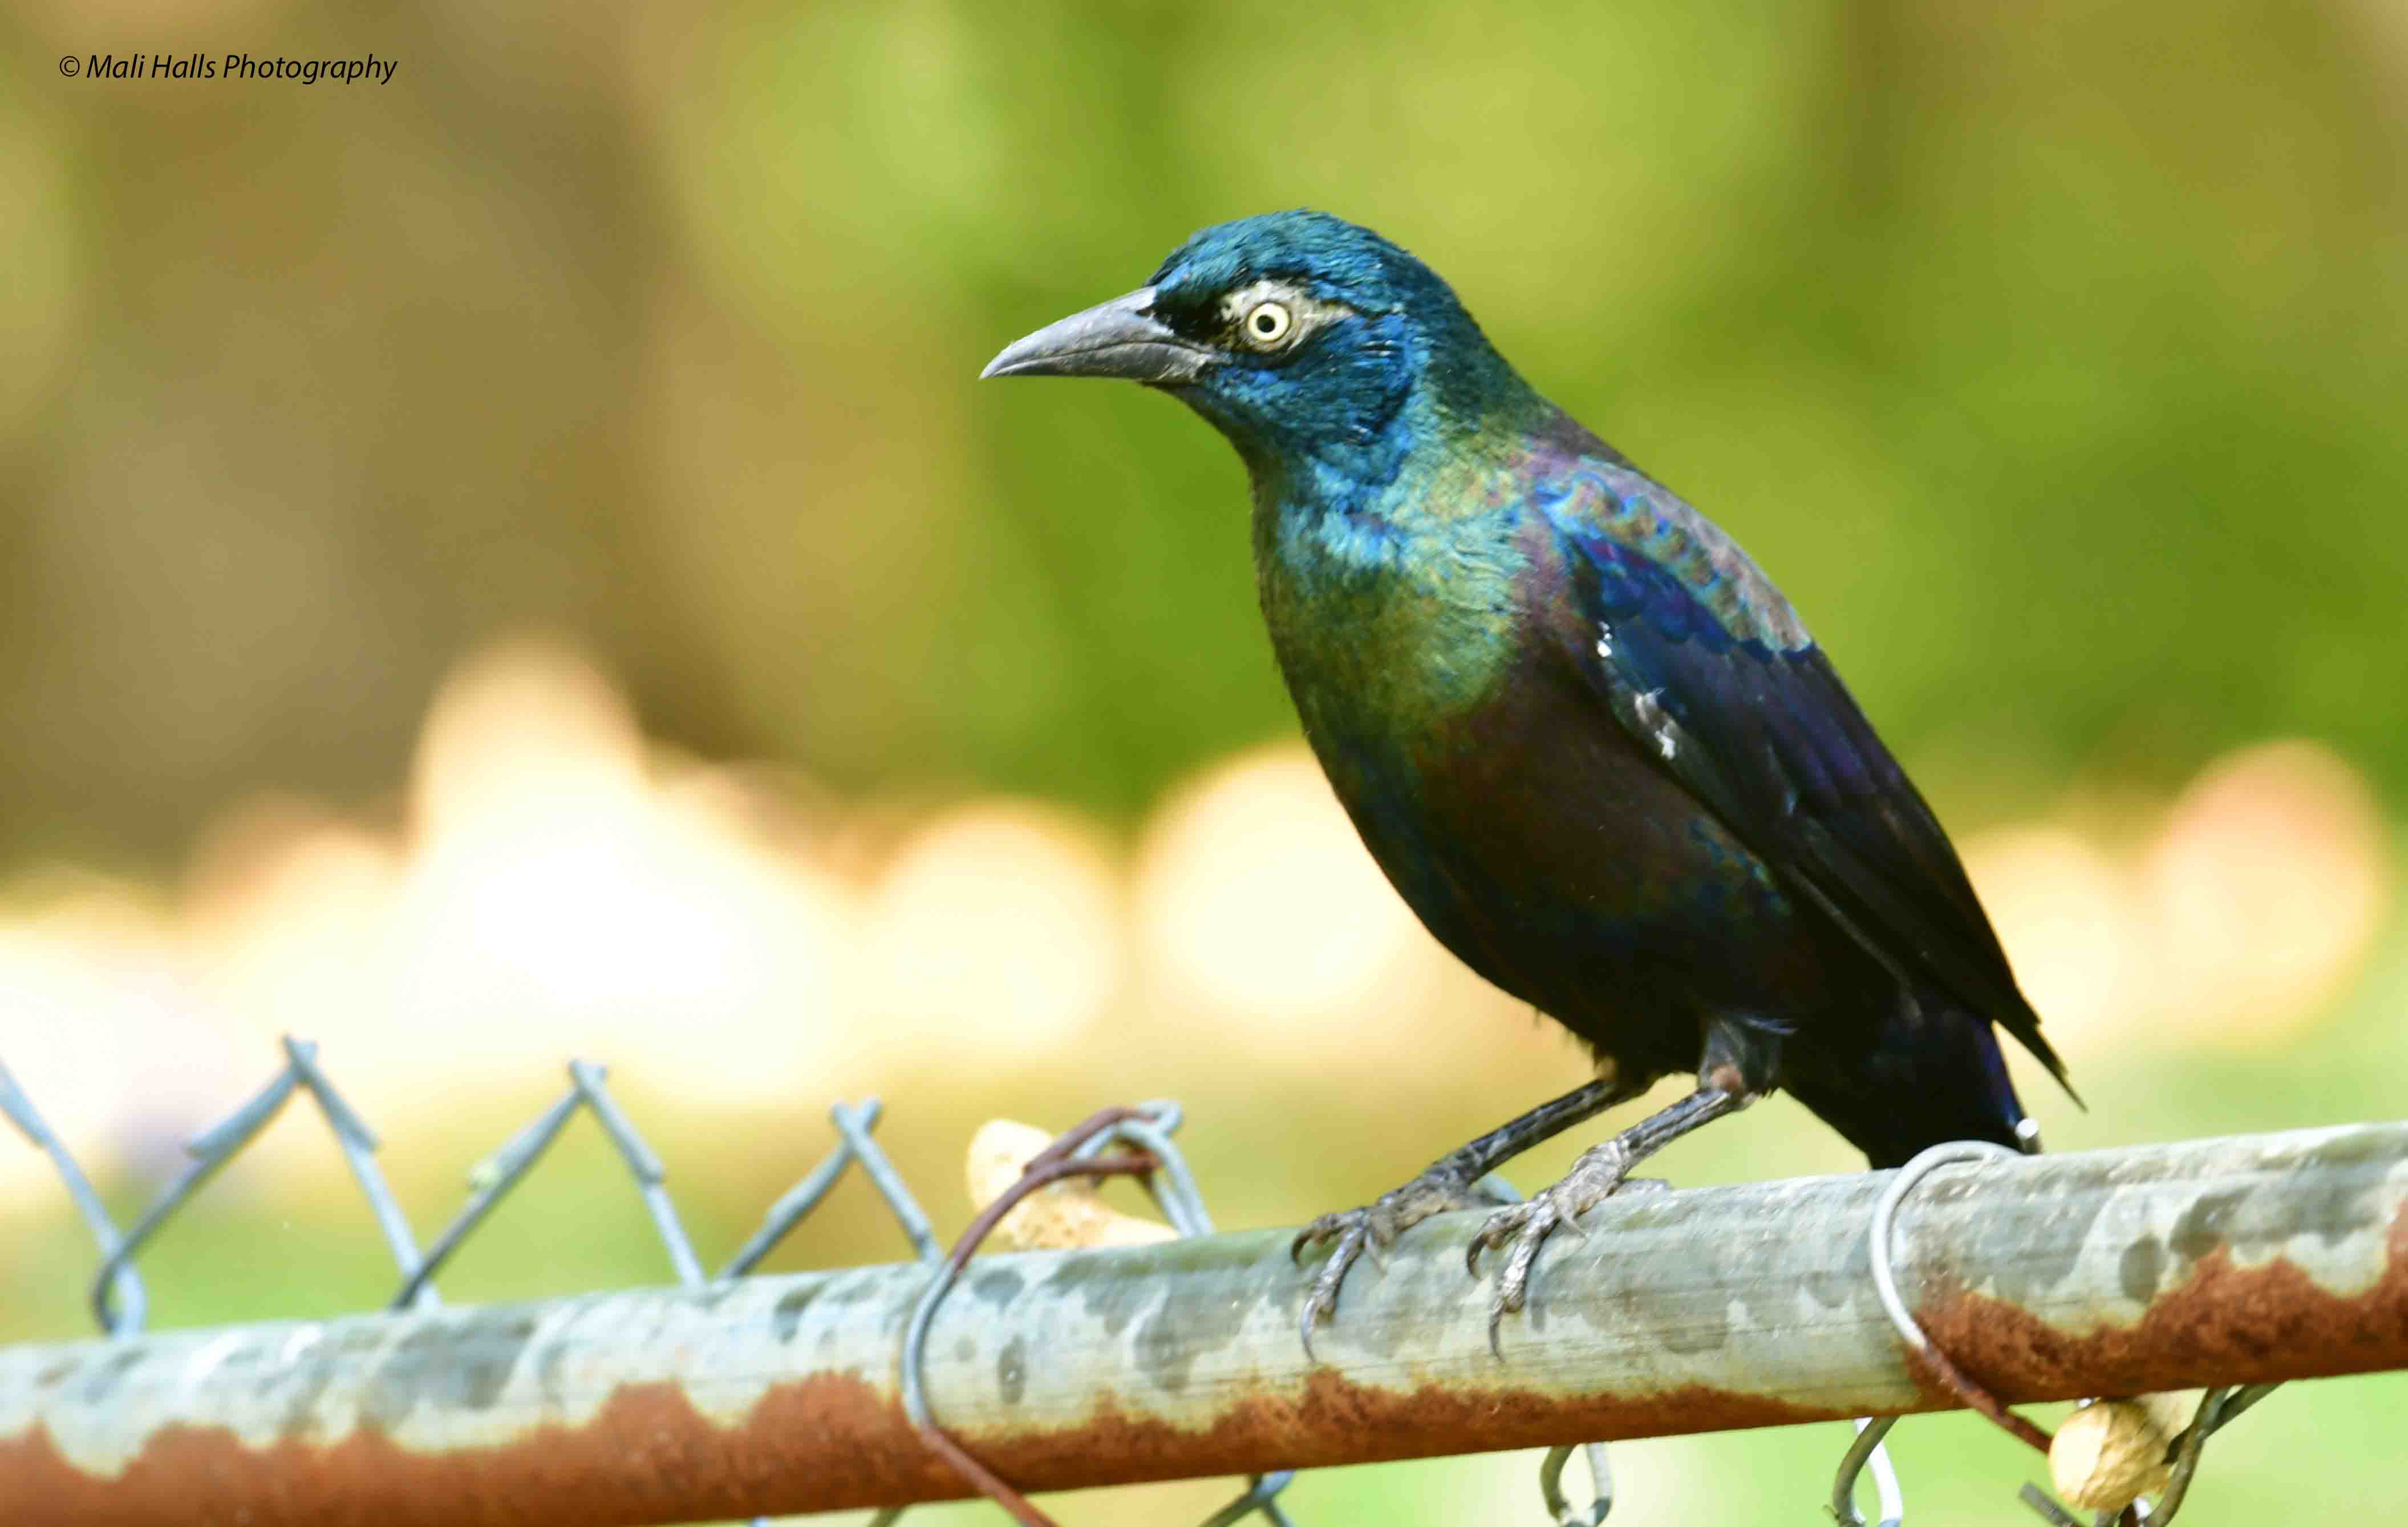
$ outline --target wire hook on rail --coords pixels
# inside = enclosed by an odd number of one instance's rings
[[[1993,1393],[1963,1373],[1930,1339],[1899,1294],[1892,1252],[1896,1217],[1903,1200],[1932,1170],[1958,1161],[2022,1159],[2023,1153],[1986,1142],[1949,1142],[1926,1149],[1905,1164],[1877,1201],[1868,1232],[1870,1267],[1882,1307],[1897,1332],[1927,1367],[1964,1405],[2045,1454],[2051,1449],[2052,1435],[2006,1407]],[[2172,1470],[2153,1509],[2140,1501],[2096,1515],[2092,1527],[2167,1527],[2179,1509],[2197,1473],[2206,1437],[2279,1386],[2269,1383],[2236,1388],[2207,1390],[2189,1425],[2168,1445],[2165,1461]],[[1843,1459],[1834,1487],[1831,1511],[1843,1527],[1865,1527],[1853,1504],[1854,1485],[1870,1460],[1874,1465],[1885,1527],[1902,1527],[1894,1479],[1879,1444],[1897,1418],[1857,1421],[1859,1435]],[[2056,1527],[2084,1526],[2037,1485],[2026,1484],[2018,1497]]]
[[[1939,1167],[1967,1160],[2022,1160],[2022,1153],[1985,1141],[1947,1142],[1923,1151],[1906,1164],[1879,1198],[1870,1220],[1869,1246],[1871,1272],[1882,1306],[1899,1334],[1936,1377],[1961,1403],[2044,1454],[2052,1439],[2049,1433],[2009,1409],[1995,1395],[1966,1374],[1931,1341],[1899,1292],[1891,1250],[1896,1216],[1904,1199],[1923,1179]]]
[[[1539,1477],[1542,1500],[1555,1527],[1603,1527],[1613,1506],[1613,1480],[1604,1444],[1596,1441],[1579,1447],[1588,1464],[1592,1479],[1593,1500],[1585,1511],[1572,1505],[1562,1489],[1562,1475],[1575,1447],[1563,1445],[1551,1448],[1542,1461]]]
[[[1857,1419],[1854,1422],[1856,1435],[1837,1471],[1829,1509],[1842,1527],[1868,1527],[1866,1520],[1856,1510],[1854,1496],[1858,1478],[1869,1465],[1872,1473],[1880,1514],[1878,1527],[1903,1527],[1904,1512],[1900,1485],[1882,1442],[1899,1418],[1887,1417]]]
[[[1191,1172],[1169,1136],[1183,1117],[1176,1102],[1158,1101],[1136,1107],[1106,1107],[1055,1140],[1027,1162],[1019,1178],[978,1214],[937,1269],[906,1326],[900,1363],[906,1413],[931,1450],[1025,1527],[1056,1527],[1050,1517],[950,1436],[936,1420],[928,1404],[924,1372],[927,1337],[937,1311],[975,1252],[1005,1217],[1032,1192],[1054,1182],[1075,1177],[1139,1176],[1182,1236],[1208,1234],[1213,1230]],[[1292,1478],[1292,1470],[1253,1477],[1245,1492],[1209,1519],[1204,1527],[1226,1527],[1257,1511],[1277,1527],[1292,1527],[1274,1499]],[[1106,1147],[1119,1143],[1135,1148],[1107,1156]]]

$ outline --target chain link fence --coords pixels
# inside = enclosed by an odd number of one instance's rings
[[[756,1230],[711,1272],[705,1266],[666,1186],[666,1170],[609,1086],[602,1065],[575,1059],[568,1066],[568,1088],[471,1172],[466,1203],[423,1248],[378,1164],[379,1140],[321,1065],[317,1045],[287,1036],[277,1073],[186,1147],[189,1160],[130,1228],[121,1228],[61,1138],[1,1065],[0,1109],[32,1145],[48,1157],[98,1246],[89,1304],[114,1347],[21,1348],[19,1366],[0,1348],[0,1495],[73,1476],[75,1489],[106,1471],[68,1459],[44,1428],[86,1424],[125,1461],[149,1457],[168,1432],[193,1429],[246,1379],[263,1394],[329,1354],[369,1354],[375,1386],[409,1375],[412,1400],[432,1389],[472,1408],[518,1383],[530,1331],[555,1321],[565,1330],[586,1313],[576,1300],[510,1317],[520,1322],[497,1369],[491,1312],[447,1311],[437,1286],[447,1262],[535,1169],[580,1112],[590,1115],[613,1146],[653,1223],[683,1302],[661,1304],[665,1293],[588,1297],[615,1298],[640,1315],[597,1337],[562,1338],[539,1362],[547,1388],[510,1435],[553,1437],[567,1457],[561,1363],[594,1365],[586,1386],[617,1402],[658,1380],[630,1378],[624,1365],[681,1361],[677,1382],[702,1395],[729,1364],[694,1355],[711,1340],[759,1337],[740,1310],[709,1333],[678,1335],[677,1320],[717,1318],[732,1289],[777,1285],[777,1300],[760,1306],[768,1327],[789,1341],[810,1319],[823,1354],[832,1354],[802,1382],[839,1375],[866,1386],[859,1405],[826,1389],[794,1419],[829,1433],[830,1452],[801,1454],[784,1465],[827,1474],[848,1426],[858,1426],[856,1461],[888,1458],[885,1474],[867,1475],[856,1488],[783,1490],[766,1487],[750,1462],[727,1470],[730,1477],[680,1497],[610,1501],[582,1515],[566,1494],[555,1515],[459,1520],[677,1520],[677,1512],[741,1499],[747,1490],[775,1507],[874,1503],[881,1527],[903,1514],[901,1502],[982,1491],[1025,1524],[1047,1520],[987,1456],[999,1455],[1015,1476],[1056,1486],[1222,1472],[1211,1464],[1237,1462],[1247,1487],[1204,1527],[1227,1527],[1250,1517],[1292,1527],[1278,1499],[1292,1473],[1283,1467],[1249,1466],[1320,1455],[1326,1462],[1513,1446],[1548,1433],[1633,1436],[1805,1419],[1813,1414],[1885,1414],[1859,1424],[1832,1491],[1832,1512],[1842,1523],[1862,1524],[1853,1500],[1858,1472],[1870,1467],[1880,1500],[1879,1520],[1892,1527],[1904,1520],[1895,1474],[1878,1450],[1896,1412],[1968,1403],[2047,1443],[1957,1366],[1976,1367],[2012,1399],[2212,1383],[2197,1415],[2158,1440],[2163,1456],[2139,1477],[2164,1527],[2190,1483],[2206,1434],[2262,1397],[2279,1377],[2408,1365],[2408,1239],[2391,1232],[2408,1222],[2408,1131],[2398,1125],[2152,1148],[2086,1168],[2081,1158],[1981,1164],[1982,1169],[2042,1175],[2031,1187],[2031,1216],[1984,1212],[1894,1248],[1900,1204],[1924,1176],[1967,1165],[1947,1150],[1913,1164],[1905,1172],[1676,1196],[1699,1201],[1754,1194],[1760,1203],[1729,1205],[1730,1226],[1772,1224],[1795,1233],[1758,1250],[1755,1268],[1729,1262],[1705,1279],[1700,1299],[1749,1297],[1747,1276],[1794,1294],[1799,1274],[1780,1261],[1818,1256],[1830,1222],[1852,1225],[1894,1334],[1880,1361],[1898,1372],[1870,1378],[1864,1333],[1835,1319],[1833,1332],[1767,1330],[1766,1343],[1782,1343],[1775,1370],[1742,1350],[1691,1365],[1726,1385],[1713,1403],[1691,1397],[1678,1413],[1598,1403],[1617,1375],[1639,1375],[1628,1387],[1674,1384],[1662,1353],[1684,1350],[1679,1330],[1612,1334],[1586,1354],[1545,1328],[1527,1333],[1542,1370],[1506,1380],[1456,1376],[1416,1391],[1418,1412],[1370,1405],[1332,1387],[1357,1381],[1342,1357],[1340,1380],[1246,1327],[1258,1306],[1269,1327],[1289,1333],[1297,1281],[1244,1237],[1215,1237],[1215,1257],[1171,1260],[1150,1248],[1077,1253],[1086,1260],[1057,1265],[1046,1286],[1082,1281],[1086,1315],[1102,1321],[1108,1344],[1052,1304],[1026,1303],[1018,1308],[1031,1333],[1059,1337],[1063,1349],[1128,1354],[1132,1311],[1153,1311],[1135,1339],[1139,1362],[1153,1361],[1147,1343],[1167,1344],[1192,1368],[1198,1353],[1229,1349],[1242,1359],[1231,1379],[1199,1402],[1168,1360],[1159,1374],[1070,1373],[1061,1380],[1069,1401],[1083,1405],[1097,1394],[1124,1433],[1146,1401],[1196,1435],[1118,1435],[1124,1457],[1082,1451],[1077,1428],[1041,1417],[1031,1423],[1039,1442],[1004,1434],[979,1403],[948,1402],[965,1413],[966,1443],[940,1427],[930,1400],[931,1333],[950,1295],[990,1231],[1028,1193],[1066,1177],[1125,1174],[1140,1179],[1183,1238],[1214,1237],[1203,1197],[1172,1137],[1181,1111],[1168,1102],[1105,1110],[1041,1152],[946,1253],[935,1227],[875,1137],[882,1104],[875,1097],[830,1107],[835,1146],[769,1207]],[[136,1340],[144,1333],[149,1304],[138,1258],[211,1178],[305,1094],[339,1147],[396,1267],[385,1327],[375,1318]],[[2113,1254],[2136,1227],[2146,1229],[2178,1211],[2195,1217],[2212,1189],[2222,1193],[2219,1249],[2193,1259],[2214,1276],[2172,1276],[2148,1291],[2136,1328],[2182,1321],[2181,1336],[2164,1351],[2057,1349],[2046,1377],[2016,1374],[2006,1356],[1985,1351],[1982,1326],[1966,1310],[2079,1328],[2087,1315],[2079,1307],[2035,1315],[1994,1295],[1971,1272],[1984,1255],[2029,1255],[2056,1210],[2082,1214],[2091,1198],[2085,1237],[2064,1259],[2070,1281],[2093,1259]],[[915,1265],[796,1279],[747,1277],[855,1167],[870,1181],[912,1249]],[[1382,1283],[1410,1305],[1402,1314],[1358,1306],[1349,1311],[1352,1338],[1392,1353],[1401,1333],[1426,1346],[1432,1361],[1454,1361],[1460,1272],[1439,1266],[1456,1260],[1440,1236],[1422,1232],[1391,1252]],[[254,1446],[240,1420],[218,1419],[251,1463],[265,1457],[257,1512],[249,1520],[350,1520],[359,1497],[315,1460],[285,1459]],[[2271,1249],[2294,1271],[2276,1278],[2289,1325],[2333,1320],[2345,1304],[2346,1338],[2338,1345],[2296,1340],[2270,1366],[2263,1340],[2231,1328],[2240,1311],[2264,1320],[2266,1288],[2229,1286],[2245,1257]],[[1561,1483],[1573,1446],[1555,1441],[1540,1471],[1543,1509],[1561,1527],[1604,1522],[1612,1505],[1611,1477],[1600,1444],[1586,1444],[1593,1501],[1575,1505]],[[279,1446],[299,1433],[320,1440],[412,1412],[379,1412],[373,1399],[349,1401],[337,1421],[287,1403]],[[991,1333],[1022,1286],[1021,1275],[974,1278],[977,1315]],[[998,1370],[1007,1411],[1023,1405],[1028,1359],[1017,1334],[1002,1344]],[[1632,1254],[1661,1308],[1682,1262]],[[1949,1297],[1908,1301],[1899,1291],[1901,1266],[1915,1262],[1927,1287],[1961,1286]],[[496,1459],[491,1431],[441,1435],[441,1445]],[[2028,1486],[2025,1498],[2044,1518],[2061,1526],[2083,1520]],[[147,1362],[172,1377],[135,1384],[130,1401],[108,1387]],[[334,1369],[314,1369],[308,1405],[345,1390]],[[12,1419],[56,1457],[27,1451],[11,1467]],[[2140,1503],[2095,1510],[2091,1520],[2150,1521]],[[2297,1207],[2303,1181],[2332,1221],[2311,1223]],[[2121,1253],[2114,1295],[2129,1304],[2133,1289],[2128,1249]],[[879,1314],[805,1314],[815,1303],[875,1306]],[[1535,1394],[1556,1407],[1533,1417],[1509,1417],[1506,1398],[1527,1407]],[[907,1468],[893,1433],[894,1411],[917,1446]],[[1730,1241],[1737,1232],[1692,1226],[1698,1246]],[[1931,1192],[1928,1214],[1938,1217],[1965,1195]],[[1337,1425],[1317,1433],[1314,1407],[1335,1405]],[[1962,1243],[1954,1264],[1920,1242]],[[1615,1239],[1640,1245],[1644,1225],[1624,1225]],[[1265,1371],[1276,1363],[1299,1363],[1290,1379]],[[1123,1278],[1117,1291],[1098,1296],[1099,1279]],[[1450,1432],[1440,1400],[1462,1417]],[[147,1488],[175,1489],[173,1470]],[[312,1512],[291,1505],[304,1496],[321,1506]],[[116,1478],[135,1479],[139,1471],[121,1466]]]
[[[92,1285],[90,1304],[101,1331],[121,1338],[144,1331],[149,1299],[136,1259],[186,1203],[273,1123],[297,1094],[306,1094],[333,1135],[398,1268],[399,1283],[386,1308],[396,1311],[438,1306],[436,1276],[511,1190],[526,1179],[577,1114],[588,1113],[611,1143],[640,1197],[681,1287],[691,1291],[748,1275],[818,1206],[851,1167],[868,1178],[921,1262],[941,1266],[943,1256],[928,1216],[872,1134],[884,1110],[878,1097],[830,1105],[838,1145],[769,1207],[757,1230],[713,1273],[707,1273],[666,1185],[666,1167],[609,1088],[606,1066],[572,1059],[566,1092],[471,1171],[467,1202],[423,1251],[376,1159],[380,1141],[320,1065],[317,1043],[288,1035],[281,1040],[283,1065],[256,1093],[186,1145],[189,1163],[129,1230],[121,1230],[80,1165],[1,1062],[0,1110],[52,1164],[97,1245],[102,1260]],[[1170,1136],[1182,1121],[1178,1105],[1165,1102],[1124,1111],[1079,1141],[1077,1160],[1093,1161],[1109,1145],[1127,1143],[1141,1151],[1149,1188],[1182,1235],[1210,1235],[1213,1228],[1193,1174]],[[930,1322],[953,1278],[934,1277],[913,1315],[902,1359],[905,1402],[916,1426],[936,1431],[921,1380],[921,1352]],[[1240,1496],[1207,1519],[1202,1527],[1224,1527],[1256,1515],[1279,1527],[1294,1527],[1276,1501],[1293,1475],[1283,1471],[1254,1477]],[[904,1516],[901,1507],[879,1511],[874,1527],[887,1527]],[[990,1495],[1009,1487],[982,1479]],[[965,1258],[984,1234],[966,1242]]]

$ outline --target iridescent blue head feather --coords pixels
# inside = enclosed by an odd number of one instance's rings
[[[1413,256],[1375,233],[1324,213],[1302,209],[1241,219],[1199,231],[1172,252],[1141,290],[1037,332],[999,354],[986,373],[1113,375],[1160,387],[1188,402],[1230,439],[1260,479],[1345,483],[1351,497],[1392,479],[1416,438],[1537,401],[1484,337],[1447,284]]]

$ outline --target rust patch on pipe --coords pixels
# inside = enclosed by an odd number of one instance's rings
[[[42,1430],[0,1442],[0,1489],[12,1526],[134,1527],[134,1523],[377,1524],[380,1527],[602,1527],[831,1509],[962,1497],[967,1487],[920,1444],[896,1401],[853,1376],[817,1376],[775,1387],[738,1426],[723,1427],[701,1416],[674,1384],[624,1387],[583,1426],[540,1423],[509,1441],[437,1452],[405,1448],[370,1428],[328,1444],[290,1437],[252,1449],[224,1428],[163,1427],[122,1474],[96,1477],[69,1463]],[[1590,1438],[1727,1429],[1828,1419],[1835,1414],[1702,1387],[1636,1398],[1363,1388],[1323,1369],[1288,1394],[1239,1397],[1210,1428],[1193,1430],[1106,1408],[1081,1425],[1045,1433],[981,1431],[964,1440],[1013,1484],[1033,1491],[1419,1456]]]
[[[1318,1369],[1291,1392],[1246,1394],[1228,1405],[1209,1428],[1192,1429],[1105,1408],[1077,1428],[1039,1434],[963,1433],[971,1448],[1013,1483],[1039,1490],[1082,1483],[1127,1482],[1373,1462],[1611,1438],[1739,1429],[1839,1418],[1843,1412],[1794,1405],[1770,1397],[1698,1386],[1647,1395],[1567,1395],[1484,1389],[1460,1392],[1432,1383],[1409,1391],[1354,1385],[1329,1369]]]
[[[2183,1282],[2157,1294],[2136,1323],[2081,1333],[2065,1331],[2024,1307],[1943,1283],[1915,1311],[1931,1339],[1985,1386],[2012,1402],[2142,1393],[2214,1383],[2232,1384],[2408,1368],[2408,1208],[2402,1208],[2386,1238],[2386,1259],[2375,1283],[2355,1295],[2334,1293],[2286,1259],[2243,1269],[2233,1262],[2228,1244],[2217,1244],[2196,1260]]]
[[[326,1444],[290,1435],[265,1448],[247,1448],[229,1429],[176,1425],[160,1429],[122,1474],[96,1477],[73,1466],[41,1430],[0,1442],[0,1498],[10,1502],[10,1522],[134,1527],[136,1523],[388,1524],[398,1527],[534,1527],[547,1523],[631,1524],[740,1516],[755,1510],[815,1509],[821,1498],[852,1504],[883,1498],[897,1483],[897,1436],[910,1436],[899,1407],[856,1376],[823,1375],[776,1386],[738,1427],[721,1427],[701,1415],[673,1383],[624,1386],[582,1426],[539,1423],[507,1441],[432,1452],[404,1448],[370,1426]]]

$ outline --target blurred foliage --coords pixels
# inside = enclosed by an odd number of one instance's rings
[[[562,894],[540,950],[478,951],[419,991],[315,926],[244,990],[318,1000],[336,1078],[384,1077],[389,1171],[423,1232],[455,1201],[462,1172],[541,1103],[544,1076],[494,1060],[502,1008],[544,1009],[538,1035],[666,1036],[618,1085],[664,1153],[696,1239],[720,1249],[825,1145],[816,1108],[838,1091],[885,1090],[890,1148],[953,1226],[962,1139],[992,1112],[1063,1124],[1105,1100],[1181,1093],[1199,1173],[1225,1224],[1286,1223],[1376,1193],[1435,1152],[1578,1077],[1571,1048],[1383,944],[1326,1011],[1178,1001],[1125,974],[1128,900],[1211,848],[1056,851],[1052,884],[1096,886],[1097,996],[951,1051],[876,1003],[810,1010],[846,1033],[767,1050],[799,987],[666,951],[642,966],[625,926],[681,900],[772,947],[798,902],[674,878],[613,902],[606,852],[555,860],[481,904],[385,837],[437,681],[499,633],[548,628],[599,657],[674,757],[778,759],[847,802],[1029,794],[1130,824],[1177,779],[1294,724],[1254,614],[1237,461],[1182,410],[1126,387],[976,385],[979,365],[1020,332],[1135,284],[1194,226],[1306,204],[1373,224],[1429,259],[1539,385],[1735,530],[1791,593],[1956,828],[2025,822],[2075,799],[2111,849],[2207,761],[2271,733],[2321,739],[2398,802],[2408,786],[2408,10],[2393,0],[1912,5],[1899,0],[1330,8],[1142,3],[294,6],[282,0],[21,0],[0,29],[0,860],[18,911],[101,865],[139,882],[140,939],[5,946],[126,1028],[89,1052],[24,1027],[51,1105],[80,1072],[139,1076],[89,1109],[112,1203],[130,1214],[165,1171],[165,1141],[236,1097],[272,1020],[174,964],[287,932],[239,923],[251,887],[176,886],[231,808],[261,795],[336,802],[337,896],[302,875],[260,906],[359,908],[360,947],[451,954],[461,928],[523,932],[514,886]],[[2027,1088],[2059,1148],[2396,1115],[2408,937],[2392,915],[2371,979],[2242,1035],[2186,1034],[2181,1013],[2065,1032],[2094,1114]],[[387,1276],[328,1145],[290,1119],[145,1258],[165,1325],[331,1313],[376,1304]],[[2398,1498],[2386,1441],[2407,1388],[2394,1376],[2301,1388],[2220,1438],[2186,1519],[2205,1527]],[[634,1196],[583,1126],[446,1276],[453,1300],[530,1297],[666,1277]],[[1806,1520],[1845,1439],[1835,1426],[1617,1448],[1627,1515]],[[1298,1521],[1495,1520],[1537,1509],[1527,1458],[1316,1472],[1292,1495]],[[2026,1461],[1975,1421],[1914,1421],[1898,1438],[1918,1523],[2011,1520]],[[60,79],[60,54],[224,50],[399,59],[389,87]],[[48,1194],[5,1222],[0,1341],[80,1331],[81,1232]],[[1683,1184],[1855,1165],[1839,1142],[1780,1101],[1669,1156]],[[828,948],[888,914],[895,949],[925,929],[862,888],[906,819],[812,844]],[[892,1259],[897,1239],[855,1183],[773,1265]],[[1201,1517],[1224,1483],[1065,1500],[1071,1521]],[[600,999],[549,961],[587,959],[595,906],[645,986]],[[729,1103],[693,1076],[809,1054]],[[380,1023],[421,1024],[443,1064],[395,1065]],[[1260,865],[1214,884],[1282,912]],[[1322,857],[1295,877],[1314,894],[1363,871]],[[1569,1163],[1570,1138],[1516,1166],[1526,1186]],[[997,850],[947,872],[1016,885]],[[1348,899],[1348,933],[1399,915]],[[556,839],[617,845],[567,811]],[[925,988],[982,992],[975,961]],[[2065,900],[2057,859],[2028,903]]]
[[[1784,582],[1909,756],[2013,761],[1933,782],[1953,814],[1991,815],[2079,763],[2172,781],[2224,744],[2277,727],[2323,735],[2408,784],[2408,685],[2396,612],[2408,558],[2397,403],[2408,391],[2408,27],[2391,3],[1927,7],[1890,1],[1297,11],[1265,5],[541,7],[322,10],[249,0],[89,8],[38,0],[0,23],[13,90],[0,104],[7,282],[0,294],[0,851],[161,861],[226,797],[268,785],[362,800],[380,794],[438,673],[480,635],[533,622],[593,641],[635,686],[648,727],[708,753],[773,754],[848,785],[997,786],[1132,811],[1196,760],[1292,725],[1252,612],[1239,467],[1194,420],[1130,388],[974,388],[975,369],[1005,339],[1140,279],[1194,225],[1297,203],[1376,224],[1429,258],[1540,384],[1736,529]],[[251,50],[397,56],[390,87],[58,79],[57,52],[218,46],[230,26]]]

